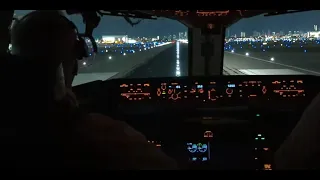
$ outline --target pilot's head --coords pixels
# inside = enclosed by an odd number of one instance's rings
[[[77,65],[76,56],[76,42],[77,36],[74,25],[62,14],[58,11],[33,11],[20,19],[18,23],[17,21],[12,28],[11,33],[12,54],[32,59],[48,65],[50,71],[58,73],[57,77],[61,79],[60,83],[64,81],[66,87],[71,87],[74,76],[74,70]]]

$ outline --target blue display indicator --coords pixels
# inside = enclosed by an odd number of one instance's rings
[[[235,86],[235,84],[228,84],[227,86],[230,88],[234,88]]]

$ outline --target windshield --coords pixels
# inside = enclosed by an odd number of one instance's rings
[[[296,75],[301,74],[320,75],[320,33],[318,26],[320,27],[318,19],[320,16],[320,11],[304,12],[265,17],[265,16],[258,16],[241,20],[226,30],[226,38],[224,58],[224,69],[226,74],[234,75],[234,74],[257,75]]]
[[[98,45],[98,54],[94,55],[92,52],[90,57],[79,61],[79,72],[74,81],[73,86],[97,80],[105,80],[115,78],[138,78],[165,77],[188,76],[188,31],[187,27],[176,21],[168,19],[162,18],[155,20],[142,20],[139,24],[132,26],[122,17],[103,16],[98,28],[96,28],[93,35]],[[320,75],[320,52],[318,23],[319,11],[312,11],[290,14],[266,17],[262,16],[258,16],[241,20],[229,27],[226,31],[223,75],[275,75],[279,74],[288,75],[303,74]],[[84,32],[84,26],[81,15],[73,15],[67,17],[76,24],[80,32]],[[18,17],[31,11],[15,11]],[[89,47],[91,47],[91,42],[86,38]],[[133,19],[133,22],[138,21]]]
[[[176,42],[179,38],[178,33],[184,34],[180,37],[186,39],[187,29],[184,25],[173,20],[161,18],[156,20],[142,20],[139,24],[132,26],[122,17],[107,16],[103,16],[99,25],[94,31],[94,37],[98,46],[98,54],[93,57],[80,61],[79,66],[79,73],[75,78],[73,85],[76,85],[95,80],[103,80],[117,78],[139,78],[162,77],[172,77],[177,75],[176,66]],[[84,32],[84,25],[82,22],[82,17],[79,15],[74,15],[69,17],[78,27],[80,32]],[[187,67],[181,67],[180,75],[187,75]],[[187,48],[183,57],[187,61]],[[132,19],[133,23],[139,20]]]

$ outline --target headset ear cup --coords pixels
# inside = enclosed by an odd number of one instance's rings
[[[89,57],[89,52],[87,44],[86,44],[84,39],[80,37],[77,38],[79,38],[76,43],[76,55],[78,60],[82,60],[81,59]]]
[[[75,48],[75,52],[76,58],[77,60],[81,60],[82,59],[81,50],[80,44],[79,40],[76,40]]]

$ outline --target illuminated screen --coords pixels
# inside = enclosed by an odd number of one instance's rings
[[[189,160],[195,162],[205,162],[209,160],[210,160],[210,143],[187,143],[187,150],[189,154]]]

